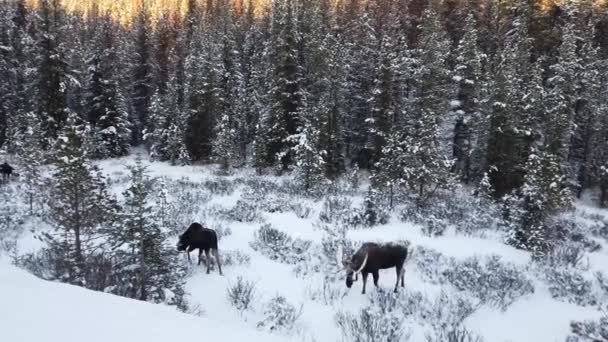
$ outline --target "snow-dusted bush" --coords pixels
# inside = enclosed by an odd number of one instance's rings
[[[565,244],[556,245],[552,252],[547,259],[548,264],[553,267],[565,267],[580,268],[584,269],[589,265],[585,265],[584,261],[585,253],[583,246],[579,244],[569,243]]]
[[[260,222],[262,219],[262,217],[258,210],[256,205],[248,201],[238,200],[234,207],[227,209],[220,209],[218,212],[218,216],[228,221],[247,222],[247,223],[256,222]]]
[[[530,279],[514,265],[503,262],[499,256],[492,255],[483,259],[476,257],[467,258],[461,261],[453,258],[449,259],[435,251],[424,248],[418,247],[414,255],[417,267],[423,278],[435,284],[449,283],[457,289],[470,293],[483,303],[492,304],[504,309],[520,297],[534,292],[534,288]]]
[[[431,333],[427,333],[426,338],[426,342],[484,342],[483,338],[475,333],[463,327],[458,327],[446,332],[443,330],[439,331],[435,331]]]
[[[560,241],[565,245],[580,249],[587,252],[596,252],[602,248],[598,242],[591,238],[592,235],[601,236],[605,233],[608,238],[608,230],[603,232],[605,224],[602,219],[597,217],[593,220],[582,219],[574,215],[559,215],[549,219],[548,223],[555,232],[556,240]]]
[[[311,241],[303,240],[298,238],[294,239],[287,234],[273,227],[269,224],[264,224],[254,234],[254,240],[250,242],[250,246],[255,250],[263,254],[271,259],[286,263],[293,264],[303,261],[306,257],[306,253],[312,244]]]
[[[608,341],[608,314],[605,313],[598,321],[583,321],[585,322],[575,321],[571,322],[571,330],[573,334],[566,339],[566,342],[597,342]]]
[[[491,202],[480,197],[461,192],[456,194],[449,193],[437,195],[433,200],[432,205],[420,206],[413,202],[405,202],[404,207],[399,216],[402,221],[408,221],[421,225],[427,236],[441,236],[449,227],[453,226],[456,231],[466,234],[472,234],[483,230],[494,229],[502,224],[499,213],[499,208]]]
[[[597,298],[593,291],[592,282],[584,278],[581,273],[574,269],[568,268],[545,267],[544,269],[543,276],[549,287],[549,291],[554,298],[571,303],[584,306],[597,304]]]
[[[470,292],[484,303],[492,304],[504,309],[521,297],[534,292],[534,288],[529,278],[514,265],[503,262],[499,256],[492,255],[483,260],[475,257],[467,259],[460,263],[452,261],[452,265],[445,274],[448,281],[459,290]]]
[[[235,182],[223,177],[215,177],[215,178],[203,181],[203,185],[206,190],[217,196],[224,196],[232,194],[235,190]]]
[[[18,256],[14,258],[14,262],[17,266],[25,269],[37,277],[47,280],[56,281],[64,281],[65,273],[69,266],[68,262],[60,255],[56,255],[56,251],[47,248],[43,248],[39,251]],[[112,269],[113,265],[110,259],[102,254],[92,254],[87,257],[86,264],[82,270],[82,274],[86,288],[98,291],[104,291],[121,280],[112,277]]]
[[[444,277],[444,273],[450,266],[450,259],[446,257],[442,254],[435,250],[418,245],[414,253],[414,262],[419,272],[424,280],[434,283],[439,283],[443,281]]]
[[[332,280],[325,277],[322,284],[319,288],[309,291],[308,294],[309,298],[314,301],[317,301],[326,305],[331,306],[339,300],[345,297],[347,293],[345,284],[337,284]]]
[[[205,208],[204,204],[208,203],[210,199],[210,193],[203,187],[202,183],[194,182],[187,179],[172,180],[168,179],[163,179],[164,190],[155,192],[156,198],[155,198],[159,224],[175,234],[181,234],[188,228],[190,224],[206,213],[203,209]]]
[[[449,294],[443,290],[436,299],[430,299],[420,292],[405,289],[396,296],[391,291],[379,289],[374,291],[370,297],[370,306],[384,315],[391,315],[397,311],[401,320],[405,318],[413,319],[419,322],[421,325],[430,327],[432,333],[441,336],[446,336],[457,327],[461,326],[464,320],[472,314],[477,308],[479,304],[475,304],[465,296],[457,294]]]
[[[264,305],[263,319],[257,323],[257,327],[260,328],[271,331],[291,332],[295,326],[296,322],[302,314],[302,305],[298,310],[293,304],[289,303],[285,297],[277,295]]]
[[[349,222],[351,217],[353,213],[352,202],[349,198],[345,197],[333,196],[328,196],[323,203],[322,211],[319,214],[319,221],[326,223],[345,223]]]
[[[438,297],[433,300],[424,300],[422,308],[418,312],[418,319],[422,323],[430,325],[433,331],[439,332],[441,331],[448,332],[457,326],[461,325],[465,319],[475,312],[479,304],[475,304],[468,298],[464,296],[452,294],[442,291]]]
[[[295,202],[290,205],[291,212],[292,210],[299,219],[304,219],[308,218],[312,210],[311,208],[302,203],[296,202]]]
[[[222,265],[228,266],[249,265],[251,261],[251,256],[239,250],[230,250],[226,251],[221,251],[221,256],[220,254]]]
[[[8,185],[4,185],[0,184],[0,255],[6,252],[6,253],[14,251],[16,246],[16,240],[23,230],[23,224],[25,221],[25,214],[19,206],[19,198],[18,193],[15,189]]]
[[[244,191],[244,197],[246,193],[253,198],[261,199],[271,193],[275,193],[279,187],[277,183],[272,181],[270,178],[264,177],[255,176],[251,176],[243,179]]]
[[[403,318],[398,311],[391,311],[385,312],[384,310],[373,305],[371,305],[362,309],[356,314],[345,312],[338,312],[335,317],[336,322],[340,328],[344,340],[355,342],[381,342],[408,341],[411,334],[409,330],[404,327],[403,322]]]
[[[236,283],[228,287],[227,292],[227,296],[230,303],[239,311],[244,311],[249,309],[253,303],[255,292],[255,283],[247,280],[244,280],[242,276],[238,276]]]

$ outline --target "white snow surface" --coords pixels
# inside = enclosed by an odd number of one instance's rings
[[[170,307],[148,303],[93,291],[70,285],[41,280],[30,274],[11,265],[5,260],[0,260],[0,329],[3,341],[22,342],[44,341],[49,342],[82,342],[137,341],[156,342],[197,340],[214,341],[262,341],[277,342],[285,339],[251,329],[238,322],[221,322],[211,318],[179,313]]]
[[[367,284],[368,294],[361,295],[361,281],[355,283],[345,296],[333,305],[326,305],[310,299],[309,292],[322,288],[322,274],[299,278],[294,275],[293,266],[271,260],[251,248],[250,243],[262,223],[226,222],[233,233],[221,239],[219,252],[239,250],[251,256],[250,265],[224,266],[224,277],[214,271],[205,275],[205,267],[192,264],[194,271],[187,281],[188,300],[193,305],[199,305],[204,311],[203,317],[180,313],[169,307],[131,300],[67,285],[40,280],[0,259],[0,341],[88,341],[144,341],[149,342],[200,339],[215,341],[303,341],[334,342],[341,341],[341,333],[334,319],[337,310],[355,312],[369,304],[368,296],[375,289],[370,277]],[[569,334],[569,323],[573,320],[597,319],[602,314],[594,307],[583,307],[553,299],[544,284],[535,281],[533,294],[520,298],[504,311],[484,305],[464,321],[465,326],[481,335],[486,342],[562,342]],[[457,259],[475,256],[498,255],[505,261],[523,269],[530,264],[530,254],[505,245],[499,236],[473,237],[449,232],[441,237],[429,237],[422,234],[419,226],[393,218],[388,224],[371,229],[348,230],[348,237],[356,242],[409,240],[413,246],[425,246]],[[268,300],[278,293],[303,311],[293,332],[288,334],[279,332],[267,333],[256,328]],[[293,212],[279,213],[263,213],[266,222],[292,236],[320,243],[323,234],[314,226],[323,202],[308,202],[313,212],[305,219],[298,218]],[[215,177],[210,166],[171,166],[165,163],[149,163],[151,175],[179,179],[184,178],[198,182]],[[256,292],[252,310],[240,314],[229,302],[225,291],[240,276],[256,284]],[[418,273],[414,262],[406,266],[405,287],[432,296],[437,296],[439,286],[425,282]],[[103,161],[98,163],[109,177],[129,174],[124,166],[133,164],[133,157]],[[607,245],[603,244],[603,250],[590,254],[590,274],[595,271],[608,271]],[[19,253],[24,253],[40,247],[31,232],[25,232],[18,244]],[[239,190],[228,196],[213,196],[211,202],[230,209],[241,196]],[[381,270],[379,284],[382,289],[392,289],[395,281],[394,269]],[[608,217],[608,211],[592,208],[587,204],[578,202],[576,210]],[[411,342],[424,341],[424,327],[413,324]],[[241,170],[228,178],[254,174],[253,170]],[[119,183],[111,189],[118,194],[124,189],[125,184]],[[344,290],[344,282],[341,278],[334,286]],[[353,204],[360,203],[361,197],[353,197]],[[442,290],[453,291],[448,284]],[[264,176],[272,180],[279,180],[273,176]]]

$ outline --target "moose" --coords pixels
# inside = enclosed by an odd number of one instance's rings
[[[198,265],[200,265],[202,253],[204,251],[206,256],[207,274],[210,274],[210,253],[213,254],[217,262],[220,276],[222,272],[220,259],[218,249],[218,240],[216,232],[211,229],[203,227],[199,222],[193,222],[184,233],[179,236],[179,240],[177,246],[177,251],[186,251],[188,256],[188,261],[191,262],[190,256],[190,252],[196,249],[199,249],[198,260]]]
[[[363,283],[362,294],[365,294],[367,278],[370,273],[373,275],[374,285],[378,288],[379,272],[380,269],[396,268],[397,281],[393,292],[397,292],[399,283],[401,280],[401,286],[404,287],[404,264],[411,256],[411,252],[408,252],[408,244],[399,244],[391,243],[381,244],[370,242],[366,242],[353,254],[350,260],[343,258],[341,246],[337,249],[337,255],[338,263],[342,263],[347,272],[346,277],[346,287],[351,288],[353,282],[358,280],[358,274],[361,273]]]
[[[9,179],[14,170],[13,167],[6,162],[2,163],[4,164],[0,164],[0,172],[2,175],[2,182],[8,182]]]

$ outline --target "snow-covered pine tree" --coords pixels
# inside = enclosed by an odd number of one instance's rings
[[[573,88],[581,91],[575,95],[576,104],[574,115],[575,124],[571,135],[568,160],[570,164],[571,182],[575,185],[577,198],[581,197],[584,189],[591,185],[591,163],[593,151],[593,146],[598,126],[598,120],[602,115],[602,103],[604,99],[602,86],[606,82],[601,78],[605,76],[606,62],[601,56],[601,52],[593,37],[596,37],[598,19],[592,16],[586,26],[578,30],[585,39],[579,50],[578,54],[582,69],[575,79],[579,86]]]
[[[525,165],[533,137],[530,125],[533,119],[537,120],[539,113],[537,106],[541,103],[540,99],[529,96],[539,89],[533,81],[538,74],[530,60],[531,50],[527,24],[529,19],[530,11],[527,2],[521,2],[517,8],[516,15],[505,38],[504,47],[500,52],[498,65],[491,96],[492,112],[490,120],[486,154],[486,166],[496,198],[500,198],[523,185],[525,173]]]
[[[67,63],[65,57],[65,52],[62,43],[63,18],[59,0],[41,0],[40,5],[40,27],[41,33],[39,37],[40,55],[38,67],[37,100],[37,109],[43,132],[43,140],[42,145],[44,149],[50,148],[53,144],[68,117],[67,98],[65,89],[66,85]]]
[[[114,70],[117,56],[115,51],[116,39],[114,31],[116,29],[111,18],[103,17],[99,30],[95,36],[95,47],[88,62],[88,69],[89,75],[87,97],[88,120],[91,126],[94,144],[91,153],[92,158],[100,159],[125,156],[128,152],[131,135],[130,125],[124,101],[120,93]]]
[[[558,51],[558,57],[556,63],[550,67],[552,74],[547,81],[549,87],[546,102],[546,117],[545,121],[546,127],[545,134],[550,152],[559,157],[564,162],[568,156],[568,146],[573,126],[573,122],[576,103],[579,92],[577,79],[581,72],[582,67],[580,59],[577,54],[577,40],[578,35],[574,22],[568,21],[562,29],[562,41]]]
[[[526,164],[526,171],[525,182],[521,189],[521,206],[515,227],[510,237],[510,243],[519,248],[531,251],[537,257],[546,256],[555,237],[555,232],[551,232],[551,227],[546,220],[561,210],[566,209],[571,204],[572,196],[567,184],[567,177],[563,174],[559,159],[545,148],[534,148],[530,155]]]
[[[42,234],[42,239],[47,243],[46,247],[52,257],[53,276],[57,279],[76,285],[87,286],[87,258],[92,251],[93,238],[98,232],[99,225],[108,219],[108,213],[112,206],[108,196],[100,173],[95,171],[86,157],[87,152],[83,147],[87,132],[83,123],[75,114],[70,113],[63,130],[57,141],[55,163],[56,169],[52,176],[52,183],[51,198],[49,202],[50,216],[54,227],[54,231]]]
[[[157,191],[139,154],[134,165],[128,167],[131,173],[129,186],[123,193],[124,201],[121,205],[122,209],[115,224],[106,231],[114,256],[113,278],[116,282],[105,290],[112,293],[131,298],[158,303],[164,303],[184,308],[185,304],[183,300],[183,268],[177,264],[177,253],[163,243],[167,237],[158,224],[151,196],[152,191]]]
[[[188,151],[193,161],[208,161],[212,154],[213,129],[216,122],[216,116],[220,109],[220,101],[217,88],[220,71],[217,60],[218,53],[217,44],[210,40],[209,33],[204,31],[202,27],[196,26],[191,52],[186,61],[186,74],[187,82],[185,94],[186,102],[186,119],[185,142]]]
[[[272,68],[270,101],[269,112],[266,118],[267,122],[263,124],[268,128],[265,132],[267,136],[265,140],[266,164],[274,166],[280,164],[281,170],[287,170],[293,161],[292,151],[293,143],[289,137],[297,133],[300,124],[298,116],[301,104],[300,83],[301,74],[297,51],[297,28],[295,18],[293,0],[283,0],[273,2],[270,53],[270,64]]]
[[[369,145],[369,124],[366,120],[370,118],[371,112],[371,105],[370,99],[377,73],[379,45],[378,32],[373,32],[376,25],[372,25],[372,19],[367,11],[361,11],[364,6],[360,0],[354,0],[345,5],[345,11],[340,21],[343,21],[345,26],[341,28],[345,32],[342,38],[343,43],[339,45],[344,55],[342,62],[346,76],[345,91],[348,95],[345,99],[344,108],[345,115],[343,128],[346,151],[347,155],[352,156],[359,167],[369,169],[373,166],[368,149]]]
[[[41,140],[40,133],[40,123],[37,117],[34,113],[28,113],[24,116],[27,129],[19,139],[20,143],[17,151],[21,164],[20,180],[23,186],[22,194],[24,198],[24,202],[29,206],[29,215],[34,215],[35,209],[41,209],[45,202],[41,197],[42,192],[43,182],[40,168],[43,160],[42,151],[40,144]]]
[[[391,209],[395,206],[395,201],[399,196],[403,186],[407,185],[404,172],[406,167],[404,158],[405,154],[403,142],[405,138],[399,130],[395,130],[387,137],[385,146],[383,147],[380,160],[375,165],[371,178],[371,185],[380,195],[375,197],[385,199]]]
[[[302,126],[299,133],[289,138],[294,140],[294,151],[296,179],[300,186],[308,193],[314,193],[319,190],[325,179],[325,165],[324,157],[325,153],[320,144],[320,121],[323,115],[329,109],[322,107],[316,108],[304,108],[299,115],[301,120]]]
[[[238,132],[233,119],[229,113],[224,113],[219,119],[215,128],[215,134],[216,136],[213,142],[213,154],[214,158],[220,165],[223,171],[228,171],[231,166],[238,160],[239,154]]]
[[[9,133],[8,120],[10,108],[11,106],[9,97],[12,92],[12,90],[8,81],[11,73],[12,73],[10,62],[12,51],[12,47],[10,47],[10,37],[7,33],[11,31],[12,23],[10,19],[8,8],[0,8],[0,76],[3,80],[0,84],[0,149],[8,139]]]
[[[485,59],[478,46],[478,32],[474,13],[470,13],[466,18],[463,30],[464,34],[455,51],[455,66],[452,78],[455,84],[455,97],[450,106],[456,120],[453,135],[452,156],[455,160],[453,171],[466,183],[471,177],[471,158],[472,150],[478,147],[472,145],[478,141],[473,135],[480,130],[480,100],[482,89],[482,63]]]
[[[137,10],[137,14],[133,24],[134,26],[132,39],[134,40],[132,48],[130,65],[131,73],[131,112],[131,123],[133,124],[132,135],[132,142],[136,145],[140,144],[143,139],[143,132],[149,122],[149,108],[154,90],[152,73],[153,69],[151,58],[151,46],[150,48],[151,32],[150,13],[145,1],[140,1],[136,4]]]
[[[241,66],[241,58],[236,43],[237,28],[234,23],[234,7],[224,4],[221,10],[221,57],[221,75],[219,87],[219,94],[221,110],[214,128],[215,137],[212,146],[213,159],[219,163],[225,172],[233,165],[237,163],[240,155],[240,150],[243,144],[240,140],[244,136],[238,132],[245,124],[245,98],[244,81]]]
[[[150,111],[150,122],[145,132],[143,137],[150,152],[150,159],[160,161],[170,161],[174,166],[178,161],[183,164],[187,164],[189,159],[188,153],[184,141],[185,136],[184,131],[185,119],[180,108],[177,104],[177,97],[171,82],[168,86],[167,94],[163,95],[158,91],[152,96]]]
[[[370,160],[373,164],[381,158],[383,148],[392,126],[395,121],[395,113],[396,109],[394,89],[396,88],[395,80],[396,68],[398,64],[396,60],[394,41],[389,35],[384,35],[380,41],[380,48],[378,65],[375,69],[375,75],[374,84],[371,93],[371,116],[366,120],[369,125],[368,144],[368,149],[371,153]]]
[[[447,87],[449,74],[446,63],[446,57],[449,53],[449,41],[435,10],[431,7],[425,11],[417,55],[417,62],[420,67],[416,69],[415,77],[417,81],[415,92],[414,108],[408,114],[402,138],[399,142],[403,155],[400,159],[403,169],[403,181],[418,195],[418,199],[423,201],[439,187],[445,187],[452,183],[449,172],[452,162],[440,151],[439,123],[447,111],[448,99]],[[396,147],[390,149],[397,151]]]

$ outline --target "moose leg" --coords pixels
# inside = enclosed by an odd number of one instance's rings
[[[397,292],[400,279],[402,282],[402,288],[403,286],[403,266],[397,267],[396,268],[396,282],[394,292]]]
[[[223,275],[222,272],[221,264],[220,259],[219,252],[216,248],[215,250],[214,248],[213,253],[215,256],[217,263],[220,275]]]
[[[377,270],[372,273],[373,277],[374,284],[377,288],[378,287],[379,273],[379,271]]]
[[[202,251],[203,253],[202,249],[199,248],[198,261],[198,265],[200,265],[202,260]]]
[[[405,270],[406,269],[402,268],[401,273],[401,287],[404,287],[404,278]]]
[[[187,259],[190,264],[192,263],[191,261],[190,252],[193,250],[189,247],[185,249],[187,250],[186,251]]]
[[[366,290],[366,283],[367,281],[368,273],[362,273],[362,284],[363,282],[362,294],[365,294]]]
[[[206,261],[207,269],[206,274],[209,274],[210,272],[210,265],[211,263],[209,250],[205,250]]]

